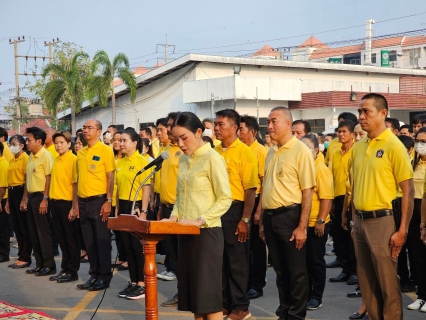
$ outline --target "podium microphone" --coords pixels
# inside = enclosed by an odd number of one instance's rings
[[[152,161],[146,166],[144,168],[137,172],[136,176],[140,175],[141,174],[147,170],[154,166],[158,166],[158,165],[162,164],[163,161],[169,158],[169,154],[167,151],[163,151],[156,159]]]

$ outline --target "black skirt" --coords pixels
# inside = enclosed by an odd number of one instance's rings
[[[200,228],[200,235],[180,235],[178,238],[179,251],[178,282],[178,310],[183,311],[190,311],[196,314],[204,314],[220,312],[222,309],[222,270],[224,241],[222,228],[218,227],[212,228]]]

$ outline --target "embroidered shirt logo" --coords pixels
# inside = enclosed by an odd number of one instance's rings
[[[377,151],[376,154],[376,158],[382,158],[384,154],[384,150],[382,149],[381,149]]]
[[[281,170],[277,173],[277,177],[279,178],[283,178],[284,174],[283,173],[283,169],[279,169]]]

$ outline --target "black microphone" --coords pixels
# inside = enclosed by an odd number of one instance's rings
[[[169,154],[167,151],[163,151],[156,159],[151,162],[146,166],[144,168],[137,172],[136,176],[140,175],[141,174],[147,170],[154,166],[158,166],[158,165],[162,164],[163,161],[169,158]]]

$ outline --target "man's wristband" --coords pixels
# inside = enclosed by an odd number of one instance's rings
[[[108,198],[107,201],[108,203],[112,203],[112,199],[110,198]]]

